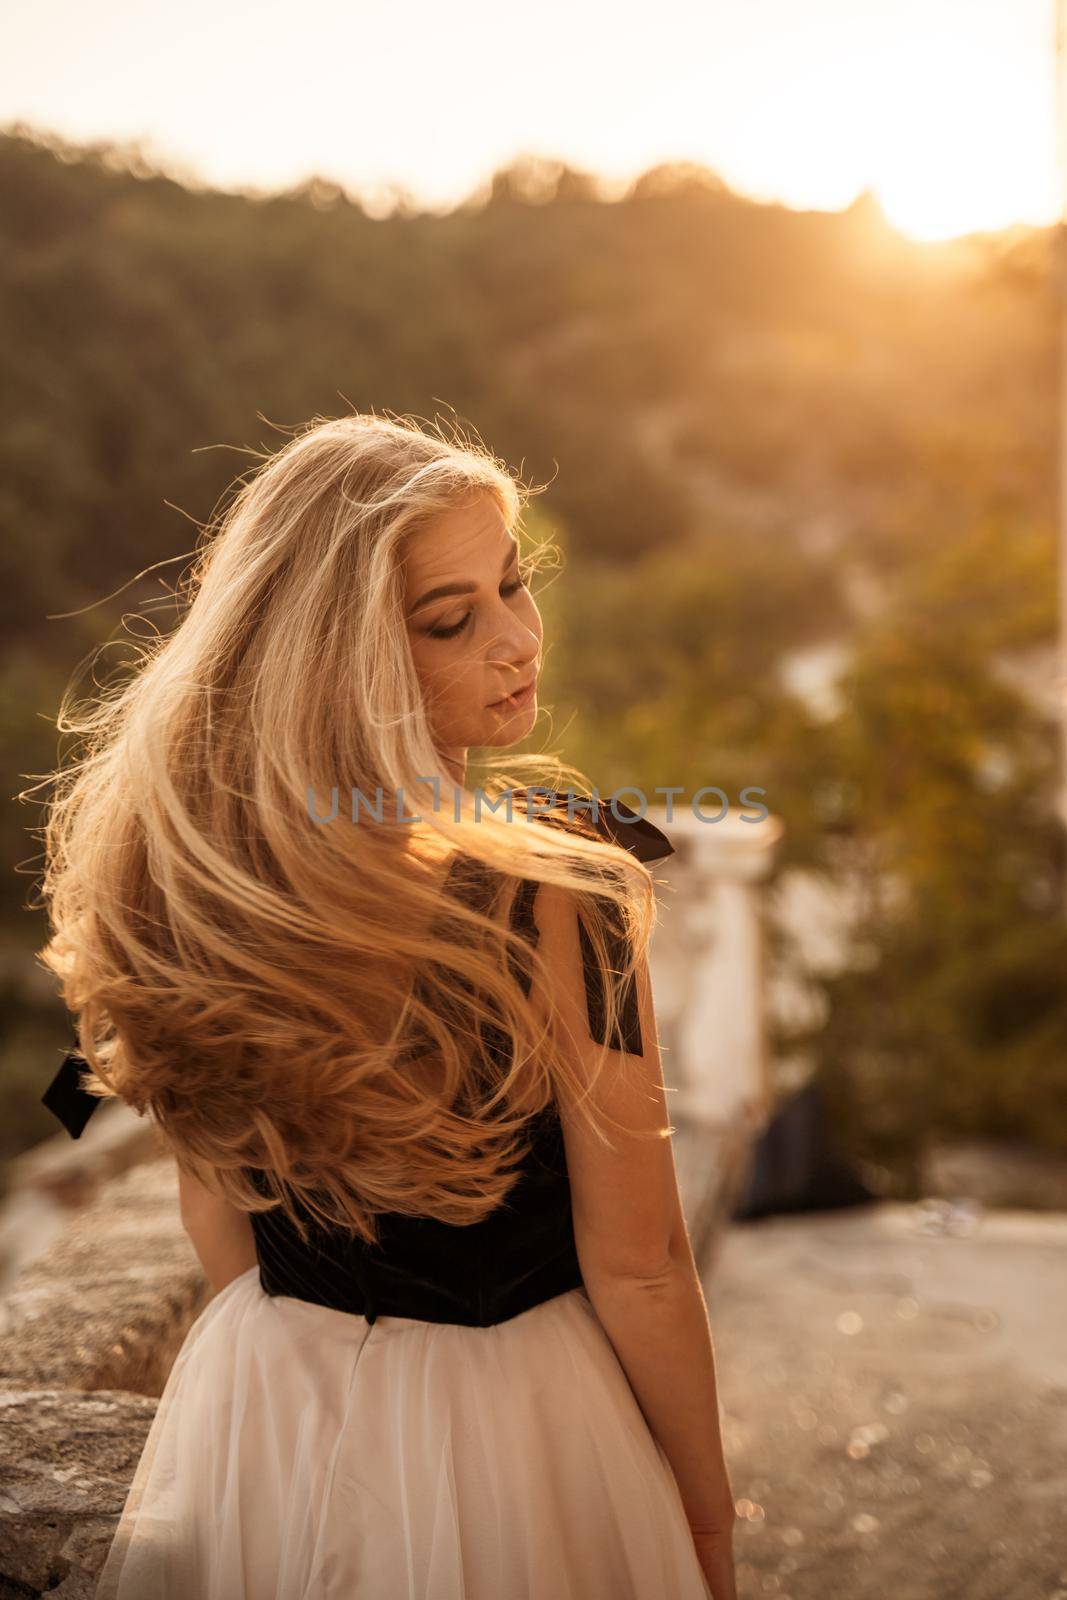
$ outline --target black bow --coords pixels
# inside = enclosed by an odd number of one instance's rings
[[[90,1118],[101,1102],[99,1097],[91,1094],[81,1084],[81,1073],[88,1065],[76,1051],[69,1051],[40,1101],[55,1115],[74,1139],[79,1138]]]

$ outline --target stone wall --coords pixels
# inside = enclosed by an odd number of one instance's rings
[[[63,1232],[74,1214],[92,1201],[104,1183],[135,1166],[168,1154],[167,1147],[151,1118],[140,1116],[119,1100],[101,1102],[80,1137],[74,1141],[64,1128],[12,1160],[7,1168],[7,1191],[0,1201],[0,1294],[5,1296],[21,1273]]]
[[[189,1328],[211,1295],[179,1217],[176,1168],[171,1158],[162,1158],[136,1167],[106,1184],[41,1257],[23,1272],[0,1307],[0,1403],[4,1439],[0,1486],[0,1600],[47,1595],[53,1600],[90,1599],[170,1367]]]

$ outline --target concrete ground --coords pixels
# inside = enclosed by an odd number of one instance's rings
[[[707,1278],[727,1459],[740,1512],[735,1541],[740,1600],[868,1600],[1067,1600],[1067,1213],[994,1211],[943,1202],[881,1203],[847,1210],[730,1225]]]

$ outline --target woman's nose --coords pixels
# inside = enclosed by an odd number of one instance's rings
[[[518,618],[510,617],[495,637],[490,647],[490,664],[528,670],[532,662],[536,661],[540,650],[540,640],[536,631]]]

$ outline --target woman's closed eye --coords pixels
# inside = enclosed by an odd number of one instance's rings
[[[468,611],[461,621],[456,624],[444,628],[440,627],[428,630],[428,636],[437,639],[449,639],[456,636],[467,627],[473,615],[473,611]],[[518,579],[501,586],[500,592],[502,596],[508,597],[526,586],[526,577],[521,574]]]

